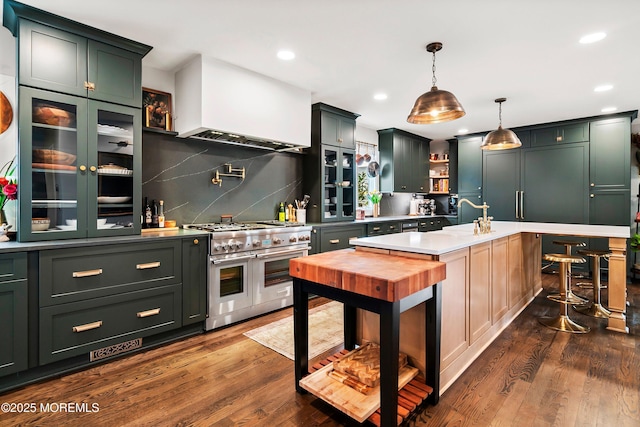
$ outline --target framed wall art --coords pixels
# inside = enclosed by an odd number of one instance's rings
[[[148,128],[157,129],[168,131],[172,131],[172,117],[171,113],[172,99],[172,95],[169,93],[143,87],[143,126]]]

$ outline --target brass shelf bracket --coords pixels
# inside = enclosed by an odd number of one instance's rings
[[[221,173],[216,169],[215,177],[211,180],[213,184],[221,187],[222,183],[222,176],[240,178],[244,180],[246,175],[244,167],[240,168],[233,168],[231,164],[229,162],[223,166],[225,166],[226,172]]]

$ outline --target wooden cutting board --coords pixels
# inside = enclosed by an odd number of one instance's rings
[[[445,279],[446,275],[446,265],[442,262],[352,249],[345,249],[297,258],[290,260],[290,275],[297,278],[391,302],[398,301],[405,297],[431,286]]]

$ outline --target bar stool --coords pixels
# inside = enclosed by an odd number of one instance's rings
[[[612,251],[606,250],[582,249],[578,250],[578,254],[591,257],[592,258],[593,294],[593,301],[587,305],[577,306],[573,306],[574,310],[580,313],[594,317],[601,318],[609,318],[612,313],[601,304],[601,291],[602,287],[600,281],[600,259],[610,255]]]
[[[555,330],[573,333],[586,333],[590,331],[590,327],[579,325],[569,318],[568,311],[568,305],[571,304],[567,299],[568,285],[569,281],[568,268],[573,263],[585,263],[586,261],[583,257],[564,254],[545,254],[544,259],[548,261],[560,263],[560,272],[559,276],[560,282],[559,286],[561,299],[556,300],[548,296],[548,298],[561,304],[559,315],[555,317],[545,317],[537,319],[542,325]]]
[[[567,267],[567,283],[566,296],[562,296],[563,290],[561,289],[559,294],[551,294],[547,297],[553,301],[560,302],[567,301],[571,304],[581,305],[589,303],[589,300],[573,293],[571,286],[572,271],[570,263]],[[572,247],[583,247],[587,245],[583,242],[564,240],[555,240],[551,243],[558,245],[562,245],[565,246],[565,254],[572,257]]]

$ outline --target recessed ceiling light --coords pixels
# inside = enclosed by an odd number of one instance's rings
[[[617,110],[617,107],[606,107],[601,109],[601,112],[605,113],[609,113]]]
[[[582,44],[587,44],[596,42],[601,40],[605,38],[606,37],[606,33],[602,32],[596,32],[598,33],[594,33],[586,35],[580,38],[579,42]]]
[[[374,99],[377,100],[386,100],[388,98],[387,94],[383,93],[378,93],[374,95]]]
[[[610,90],[613,88],[613,85],[609,84],[603,84],[605,85],[600,85],[595,87],[594,90],[596,92],[602,92]]]
[[[282,60],[293,60],[295,57],[295,53],[291,51],[287,50],[281,50],[277,52],[277,57]]]
[[[464,134],[468,133],[469,130],[465,128],[461,129],[459,129],[458,132],[460,134]]]

